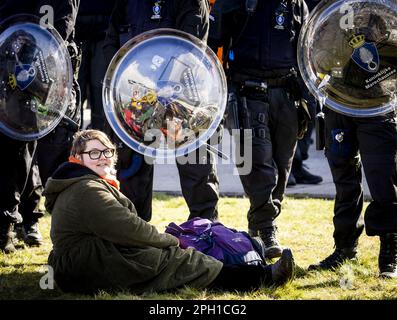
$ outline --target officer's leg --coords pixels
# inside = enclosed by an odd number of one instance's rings
[[[43,190],[39,173],[39,169],[36,160],[31,168],[26,186],[24,191],[21,197],[21,202],[19,206],[19,211],[23,218],[23,224],[19,225],[15,228],[20,229],[24,241],[31,246],[37,246],[41,245],[42,241],[42,236],[39,230],[38,225],[39,218],[41,218],[44,214],[44,212],[40,211],[38,207],[41,197]]]
[[[329,110],[326,111],[326,145],[325,153],[328,160],[336,190],[336,195],[333,220],[335,229],[334,234],[335,244],[337,248],[342,248],[355,247],[359,237],[363,230],[363,222],[361,218],[361,213],[363,205],[363,195],[362,182],[361,163],[358,154],[358,143],[356,135],[356,126],[353,119]]]
[[[297,112],[294,102],[290,100],[285,89],[278,88],[276,89],[269,90],[269,103],[270,105],[269,120],[270,135],[272,143],[273,160],[277,169],[276,185],[272,193],[273,202],[277,205],[279,215],[281,211],[281,203],[283,199],[289,173],[291,169],[297,138],[298,127]],[[276,228],[268,231],[268,237],[276,239],[275,234]],[[275,247],[280,247],[277,241],[273,241],[278,245]],[[265,241],[266,237],[261,236]]]
[[[248,229],[254,233],[259,230],[273,226],[274,220],[279,212],[279,208],[273,203],[272,192],[276,184],[277,170],[272,155],[272,142],[269,129],[269,104],[260,100],[246,99],[247,105],[250,115],[251,122],[252,136],[244,134],[240,137],[240,141],[234,141],[240,144],[236,151],[240,150],[240,154],[236,157],[249,161],[248,157],[251,157],[252,169],[248,172],[242,172],[242,166],[237,167],[243,187],[250,200],[250,208],[248,214]],[[248,149],[248,154],[244,154],[244,149]],[[252,149],[246,146],[251,145]]]
[[[124,146],[118,149],[118,155],[119,157],[117,166],[118,172],[118,178],[120,182],[120,190],[135,206],[138,216],[147,221],[151,221],[152,211],[153,181],[153,164],[147,163],[143,157],[124,145]]]
[[[41,181],[43,186],[45,186],[45,184],[48,179],[62,163],[68,161],[73,140],[73,136],[74,132],[70,131],[62,126],[60,125],[42,139],[38,140],[37,155],[37,163],[38,163]]]
[[[278,172],[277,184],[273,192],[273,199],[277,199],[281,203],[283,199],[289,173],[291,169],[294,153],[297,141],[298,124],[297,115],[297,111],[294,102],[290,100],[285,89],[279,88],[269,91],[270,113],[270,132],[273,148],[273,156]]]
[[[388,114],[371,118],[358,119],[358,135],[360,143],[360,149],[364,170],[372,198],[373,199],[366,210],[365,217],[365,225],[367,234],[371,236],[377,235],[380,236],[379,269],[381,276],[391,278],[397,278],[397,168],[396,164],[397,144],[397,117],[395,111]]]
[[[278,175],[277,180],[277,184],[273,191],[273,198],[278,200],[279,204],[283,200],[288,177],[292,164],[296,145],[298,128],[298,122],[296,108],[294,102],[290,100],[285,89],[278,88],[269,91],[270,113],[270,132],[273,148],[273,156],[277,169]]]
[[[0,159],[0,163],[3,170],[0,171],[0,250],[4,250],[6,253],[16,251],[13,243],[14,237],[13,228],[15,224],[22,222],[22,217],[18,210],[18,206],[21,200],[21,195],[25,188],[32,163],[32,159],[37,145],[36,141],[28,142],[17,141],[0,134],[0,150],[4,151],[6,155]]]
[[[316,100],[309,94],[307,93],[303,95],[305,99],[309,99],[307,104],[312,120],[308,124],[307,130],[305,134],[302,139],[298,140],[297,146],[293,160],[291,171],[291,176],[293,176],[296,184],[317,184],[323,181],[322,176],[315,175],[311,173],[303,163],[303,161],[308,159],[309,155],[308,153],[310,145],[312,141],[311,137],[313,129],[313,119],[315,118],[316,110]]]
[[[334,233],[335,251],[323,260],[315,264],[309,266],[309,270],[326,269],[332,269],[337,267],[346,260],[355,260],[356,256],[358,239],[364,228],[361,212],[363,205],[363,193],[362,184],[361,163],[358,154],[358,143],[356,135],[356,126],[353,118],[342,115],[325,108],[325,121],[326,139],[325,154],[328,160],[336,190],[333,221],[334,225]]]
[[[265,256],[270,259],[281,256],[282,249],[277,240],[275,234],[276,229],[274,220],[278,215],[280,211],[280,202],[272,197],[272,193],[277,183],[277,168],[273,158],[273,150],[272,139],[269,128],[270,124],[270,107],[267,101],[267,95],[262,94],[254,99],[246,99],[252,131],[253,138],[251,138],[245,134],[243,138],[240,142],[240,153],[246,148],[249,152],[243,155],[243,160],[252,162],[252,169],[250,172],[242,171],[242,166],[237,166],[244,189],[250,200],[250,208],[248,214],[248,223],[249,233],[253,236],[259,235],[265,243]],[[242,98],[240,108],[244,108],[244,98]],[[252,145],[252,149],[247,147],[247,144]],[[247,157],[252,157],[250,161]]]
[[[91,128],[96,129],[103,131],[105,126],[106,118],[103,110],[102,97],[102,85],[103,81],[107,68],[104,55],[102,49],[104,40],[100,41],[92,42],[92,49],[93,47],[92,55],[90,75],[90,95],[91,117]]]
[[[205,145],[198,150],[195,150],[192,154],[182,157],[177,158],[177,166],[180,178],[181,187],[182,193],[189,208],[190,213],[189,218],[199,217],[214,220],[218,218],[217,204],[219,197],[219,181],[217,176],[216,167],[213,154],[207,151]],[[186,159],[191,159],[195,163],[190,163]]]
[[[397,143],[397,118],[394,112],[386,115],[370,118],[358,119],[358,136],[360,144],[360,151],[365,174],[371,195],[373,199],[366,210],[365,217],[365,221],[366,233],[371,236],[376,235],[381,235],[387,233],[397,233],[397,169],[396,165]]]

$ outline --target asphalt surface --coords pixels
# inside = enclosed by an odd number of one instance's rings
[[[323,151],[319,151],[315,150],[315,145],[312,145],[309,150],[309,159],[304,162],[310,172],[314,174],[319,175],[323,178],[323,182],[317,185],[297,184],[286,189],[286,194],[295,197],[307,197],[333,199],[335,196],[335,187],[333,183],[331,173]],[[244,196],[244,191],[240,181],[239,177],[235,171],[235,164],[231,160],[227,161],[217,157],[217,168],[220,185],[220,192],[222,196]],[[175,164],[155,164],[154,191],[171,193],[172,194],[181,194],[180,182],[178,172]],[[230,136],[226,131],[224,134],[223,143],[220,148],[228,155],[232,154],[233,149]],[[364,193],[366,200],[370,197],[367,184],[364,179]]]

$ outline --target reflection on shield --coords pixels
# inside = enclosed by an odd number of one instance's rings
[[[55,29],[51,27],[44,29],[39,24],[39,18],[27,15],[17,15],[2,22],[0,26],[0,131],[14,139],[25,141],[36,140],[51,132],[61,120],[69,104],[72,84],[72,72],[70,58],[62,39]]]
[[[331,0],[321,2],[311,14],[301,31],[298,48],[298,63],[303,78],[310,91],[322,102],[331,109],[341,113],[357,117],[363,117],[374,116],[392,111],[397,106],[397,3],[393,1],[362,0],[348,1]]]
[[[144,33],[127,42],[119,51],[112,60],[106,73],[103,90],[103,97],[105,113],[112,128],[122,141],[137,152],[156,157],[173,157],[186,154],[205,144],[214,133],[219,125],[225,111],[227,91],[225,77],[223,70],[214,53],[204,44],[199,40],[183,32],[171,29],[160,29]]]

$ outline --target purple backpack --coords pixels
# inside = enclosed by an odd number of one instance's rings
[[[232,265],[256,265],[264,263],[262,257],[254,247],[251,237],[245,232],[240,232],[226,227],[222,224],[218,222],[213,222],[209,220],[196,217],[185,222],[178,226],[174,223],[170,223],[167,227],[165,232],[173,235],[179,239],[180,243],[180,247],[184,249],[192,247],[199,251],[211,256],[221,261],[225,264]]]

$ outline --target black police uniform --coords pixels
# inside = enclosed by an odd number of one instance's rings
[[[211,47],[230,47],[227,58],[228,66],[229,91],[236,94],[237,98],[240,128],[252,130],[252,140],[246,135],[240,141],[240,150],[244,150],[244,143],[252,143],[252,169],[249,174],[240,174],[240,178],[246,193],[250,200],[250,208],[248,214],[248,226],[252,235],[266,231],[274,236],[275,219],[279,214],[296,144],[298,128],[297,110],[294,100],[300,99],[296,75],[293,70],[297,65],[296,50],[297,40],[301,26],[307,14],[307,8],[303,1],[258,1],[253,13],[244,6],[254,1],[216,1],[215,6],[222,7],[223,14],[215,19],[221,19],[221,31],[216,33],[216,37],[208,39]],[[251,153],[244,156],[250,157]]]
[[[340,114],[325,107],[325,152],[331,171],[336,190],[333,221],[335,249],[333,253],[320,262],[309,266],[309,270],[326,269],[331,269],[336,267],[346,260],[355,260],[357,253],[358,239],[364,229],[364,222],[367,236],[380,236],[379,268],[381,276],[390,277],[397,277],[397,167],[396,163],[397,147],[397,111],[374,117],[353,117]],[[361,214],[363,207],[362,167],[363,168],[372,199],[365,212],[364,219]]]
[[[0,242],[6,241],[8,236],[12,234],[11,230],[14,223],[19,223],[23,220],[26,225],[36,222],[43,213],[34,211],[40,199],[42,188],[39,172],[35,159],[37,145],[37,141],[24,142],[12,139],[0,133],[0,148],[4,154],[0,161],[0,165],[2,169],[0,173],[0,229],[1,237]],[[38,1],[26,0],[5,0],[0,3],[0,21],[17,14],[32,14],[40,17],[40,8],[44,5],[51,5],[54,9],[54,23],[57,30],[64,39],[68,39],[73,31],[75,17],[77,12],[78,4],[78,0],[42,0]],[[1,247],[4,249],[5,243],[0,243]]]
[[[78,14],[76,22],[76,35],[75,39],[82,51],[82,60],[80,68],[78,81],[80,86],[82,102],[87,101],[87,105],[91,111],[91,119],[90,128],[103,131],[106,123],[106,118],[104,114],[102,100],[102,83],[106,72],[107,66],[103,52],[103,46],[106,32],[109,23],[110,17],[114,4],[114,2],[106,0],[81,0]]]
[[[324,108],[325,120],[325,152],[336,188],[336,193],[333,218],[335,249],[331,255],[318,263],[311,265],[308,269],[333,269],[347,259],[352,260],[356,258],[358,240],[365,227],[367,236],[380,236],[379,266],[380,276],[397,278],[397,110],[373,117],[353,117],[336,112],[328,108]],[[343,68],[341,78],[336,80],[353,88],[365,88],[369,80],[374,74],[350,59]],[[377,47],[379,55],[379,73],[388,68],[394,69],[397,64],[396,47],[392,42]],[[369,27],[355,30],[359,34],[363,34],[369,42],[374,43],[386,34],[384,20],[373,15]],[[372,199],[365,211],[364,220],[361,214],[363,205],[362,168],[364,172]],[[383,94],[389,96],[390,91],[378,83],[372,83],[373,87],[377,92],[381,104]]]
[[[326,147],[325,152],[329,163],[336,188],[336,195],[334,211],[334,240],[337,248],[348,248],[355,247],[359,236],[363,230],[364,224],[360,217],[363,206],[362,174],[361,170],[363,165],[370,192],[373,199],[366,210],[365,219],[365,226],[367,234],[371,236],[389,233],[397,233],[397,172],[396,165],[397,143],[397,115],[395,111],[384,115],[367,118],[355,118],[340,114],[325,108]]]
[[[172,28],[181,30],[191,34],[206,42],[209,28],[208,17],[209,9],[207,0],[154,1],[122,0],[117,1],[112,16],[104,47],[106,57],[109,62],[114,54],[123,42],[145,31],[160,28]],[[217,219],[217,207],[219,183],[216,172],[216,168],[211,159],[213,155],[208,153],[206,163],[189,164],[177,165],[180,178],[182,193],[188,205],[190,212],[189,218],[200,216],[204,218]],[[151,219],[152,211],[153,165],[141,160],[140,168],[130,177],[124,178],[120,176],[121,190],[134,204],[140,217],[147,221]],[[128,168],[133,160],[142,157],[125,146],[119,150],[119,173]]]

